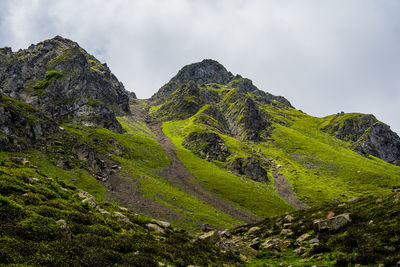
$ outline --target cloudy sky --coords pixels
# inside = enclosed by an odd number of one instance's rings
[[[399,105],[400,101],[400,1],[394,0],[270,0],[97,0],[0,0],[0,47],[9,46],[16,50],[58,35],[77,41],[80,45],[103,62],[107,63],[113,72],[124,84],[127,89],[136,93],[139,98],[149,98],[184,65],[207,58],[216,59],[232,72],[250,78],[260,89],[288,98],[295,107],[315,116],[323,116],[341,111],[371,113],[390,125],[395,132],[400,133]]]

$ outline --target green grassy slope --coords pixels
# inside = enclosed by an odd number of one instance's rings
[[[204,241],[194,239],[183,231],[175,231],[170,228],[165,230],[165,234],[159,234],[149,231],[146,225],[152,222],[149,218],[134,214],[126,209],[109,202],[96,200],[86,193],[79,192],[75,186],[68,185],[60,179],[43,174],[28,162],[21,162],[23,158],[4,159],[4,156],[0,161],[0,264],[18,264],[40,266],[110,266],[116,264],[134,266],[157,266],[159,262],[178,266],[218,264],[225,262],[233,262],[237,260],[233,253],[222,254],[217,247]]]
[[[351,150],[351,143],[340,140],[321,130],[332,121],[332,116],[321,118],[313,117],[272,100],[271,104],[256,102],[258,108],[271,124],[265,134],[266,138],[260,142],[253,142],[235,138],[225,133],[215,116],[210,115],[210,105],[206,104],[193,115],[185,120],[172,120],[163,122],[163,131],[176,144],[178,157],[186,166],[207,188],[223,198],[241,207],[258,215],[266,216],[278,214],[292,209],[278,195],[273,186],[272,168],[269,172],[270,183],[258,183],[245,178],[233,175],[229,169],[230,165],[236,157],[243,157],[254,156],[267,160],[272,160],[277,165],[282,165],[279,172],[287,178],[298,198],[308,205],[317,205],[345,199],[366,194],[390,193],[391,188],[400,184],[400,167],[388,163],[373,157],[366,158]],[[225,162],[214,161],[210,162],[200,157],[184,147],[185,140],[190,133],[211,132],[216,133],[221,137],[231,153]],[[221,112],[226,108],[229,114],[245,114],[246,110],[241,111],[239,103],[244,96],[238,96],[238,91],[234,88],[230,89],[223,85],[218,85],[219,89],[206,85],[198,88],[206,94],[218,95],[220,100],[215,107]],[[167,101],[164,105],[158,105],[150,108],[154,117],[160,116],[164,118],[169,105]],[[345,114],[341,117],[348,118],[360,114]],[[247,93],[246,97],[257,99],[252,93]],[[163,111],[157,116],[158,109]]]
[[[176,152],[179,158],[185,165],[200,181],[204,186],[222,198],[227,200],[250,212],[262,216],[270,216],[283,213],[293,209],[279,197],[271,184],[261,184],[248,179],[242,179],[215,164],[204,159],[199,158],[190,151],[183,147],[182,142],[184,137],[184,133],[188,133],[192,131],[191,127],[196,127],[189,119],[184,121],[171,121],[163,123],[163,130],[168,137],[173,141],[177,148]],[[238,147],[245,145],[234,139],[224,136]],[[244,154],[244,150],[241,150]]]
[[[242,223],[222,211],[218,210],[187,193],[171,185],[165,180],[157,175],[156,171],[160,170],[170,162],[170,159],[157,142],[152,136],[151,132],[146,125],[140,123],[129,121],[125,116],[118,119],[121,124],[128,132],[121,135],[103,128],[90,128],[74,125],[62,125],[66,130],[78,136],[88,143],[93,145],[100,152],[110,155],[112,159],[121,164],[119,172],[126,179],[132,179],[140,183],[140,188],[142,195],[148,198],[154,199],[160,203],[175,210],[190,220],[182,221],[172,221],[173,225],[187,229],[196,230],[199,223],[207,223],[215,226],[224,227],[230,227]],[[118,145],[116,147],[114,142],[108,142],[108,140],[116,140]],[[93,144],[93,140],[100,140],[100,143]]]
[[[271,136],[274,141],[267,144],[260,144],[266,155],[276,158],[279,163],[283,165],[283,172],[290,181],[299,197],[309,204],[317,204],[334,199],[341,200],[364,194],[386,193],[390,191],[392,187],[400,184],[400,168],[373,157],[365,158],[350,149],[351,144],[337,139],[330,135],[321,131],[326,119],[312,117],[292,109],[280,111],[280,115],[275,115],[276,110],[272,109],[270,113],[276,116],[284,116],[291,122],[286,126],[275,124]]]

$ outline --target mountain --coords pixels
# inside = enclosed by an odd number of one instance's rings
[[[40,110],[52,118],[63,122],[70,121],[89,125],[94,123],[109,129],[121,132],[122,128],[115,119],[115,116],[129,112],[129,94],[121,83],[110,71],[106,64],[102,64],[84,50],[75,42],[56,36],[56,37],[31,46],[27,49],[14,52],[9,48],[0,49],[0,92],[7,96],[24,102]]]
[[[257,88],[251,80],[231,73],[220,63],[209,59],[185,66],[149,99],[137,99],[134,93],[128,92],[107,67],[73,41],[57,36],[13,53],[10,48],[0,49],[0,156],[1,230],[0,261],[6,264],[58,265],[63,262],[68,265],[135,265],[139,266],[169,264],[176,266],[233,264],[246,262],[275,264],[280,261],[303,265],[296,250],[299,246],[260,246],[271,238],[294,244],[297,238],[307,233],[320,241],[321,251],[305,255],[304,259],[310,263],[316,261],[316,254],[325,253],[321,259],[328,264],[335,263],[335,254],[340,254],[337,264],[380,262],[387,256],[386,264],[398,262],[397,211],[392,204],[392,190],[400,185],[400,137],[372,115],[349,113],[341,113],[321,118],[310,116],[292,106],[286,98],[273,95]],[[332,211],[335,215],[350,214],[345,227],[326,235],[313,228],[314,219],[322,220]],[[354,236],[373,236],[380,244],[371,249],[366,262],[346,251],[354,241]],[[383,221],[356,231],[364,224],[376,219],[379,215]],[[380,236],[372,231],[382,231],[384,223],[390,225],[387,234]],[[288,214],[294,218],[292,222],[283,222]],[[302,254],[312,248],[306,243]],[[288,229],[292,231],[292,235],[281,234]],[[259,227],[257,231],[250,231],[250,227]]]

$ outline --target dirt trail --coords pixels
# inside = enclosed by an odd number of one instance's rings
[[[260,221],[261,218],[242,210],[227,202],[210,192],[201,185],[191,172],[188,171],[182,162],[178,159],[174,150],[175,146],[168,137],[166,137],[162,130],[160,122],[151,122],[147,124],[154,134],[157,140],[171,159],[171,163],[159,173],[161,176],[173,185],[192,195],[217,209],[222,211],[238,219],[247,223],[252,223]]]
[[[287,202],[293,207],[298,210],[303,210],[307,208],[307,206],[298,199],[292,189],[287,178],[280,174],[278,169],[280,169],[274,165],[273,169],[274,185],[279,195]]]
[[[129,177],[122,175],[121,176],[113,175],[106,183],[107,192],[107,196],[112,200],[116,201],[120,203],[124,206],[133,208],[135,212],[144,214],[154,218],[159,218],[165,220],[172,221],[174,220],[183,221],[186,219],[181,214],[170,208],[161,204],[154,200],[143,196],[140,191],[140,184],[131,177]]]

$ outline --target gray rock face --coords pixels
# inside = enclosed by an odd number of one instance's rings
[[[257,141],[261,141],[260,132],[266,128],[270,123],[262,117],[254,101],[251,98],[247,97],[236,101],[234,105],[228,107],[225,112],[227,120],[230,130],[233,135],[246,140]]]
[[[253,157],[248,157],[246,158],[236,158],[232,163],[230,168],[236,172],[242,175],[245,175],[251,179],[260,182],[268,182],[269,180],[267,176],[267,172],[262,166],[262,165],[261,161]]]
[[[329,125],[326,128],[322,129],[328,132],[334,133],[336,138],[347,141],[356,141],[363,135],[366,130],[378,121],[373,115],[361,114],[358,116],[351,117],[343,121],[342,125],[338,120],[334,119],[334,122]],[[345,114],[338,114],[336,118],[341,119],[339,118]]]
[[[390,163],[400,166],[400,139],[397,134],[390,130],[390,127],[382,123],[378,122],[369,128],[368,132],[356,141],[354,145],[354,150],[365,156],[372,155]]]
[[[177,74],[152,97],[153,99],[161,97],[166,97],[173,93],[177,88],[183,84],[190,82],[194,82],[197,84],[203,84],[212,83],[225,84],[229,82],[233,77],[232,73],[228,72],[225,67],[216,61],[208,59],[203,60],[203,61],[184,66]]]
[[[52,135],[56,136],[60,131],[57,124],[42,113],[23,103],[4,96],[5,95],[0,94],[0,149],[8,151],[13,150],[21,150],[26,149],[31,145],[35,143],[45,142],[47,136]]]
[[[0,92],[8,96],[25,102],[41,110],[54,119],[79,123],[97,124],[115,131],[121,132],[122,128],[116,120],[115,115],[129,112],[129,96],[124,87],[110,71],[106,64],[102,64],[73,41],[58,36],[52,39],[31,46],[25,50],[20,50],[14,53],[8,48],[0,49]]]
[[[230,154],[228,149],[219,135],[215,133],[209,132],[191,132],[186,138],[184,142],[184,146],[189,149],[193,151],[201,157],[206,159],[211,160],[225,161]]]
[[[391,131],[390,127],[379,121],[372,115],[362,114],[351,116],[341,122],[341,117],[346,114],[338,114],[327,127],[323,128],[324,131],[334,134],[336,138],[347,141],[351,141],[353,144],[353,150],[366,157],[370,155],[377,157],[387,162],[400,166],[400,137],[395,132]]]

